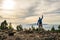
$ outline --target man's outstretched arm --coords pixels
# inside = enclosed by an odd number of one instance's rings
[[[42,18],[43,20],[43,16],[42,14]]]

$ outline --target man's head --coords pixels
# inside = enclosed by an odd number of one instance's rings
[[[40,16],[39,19],[41,19]]]

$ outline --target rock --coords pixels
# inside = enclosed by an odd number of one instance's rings
[[[20,40],[22,39],[18,37],[14,40]]]
[[[40,39],[36,37],[32,40],[40,40]]]

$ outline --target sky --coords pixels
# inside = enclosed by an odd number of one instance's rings
[[[7,21],[12,23],[13,25],[13,23],[18,24],[16,23],[23,24],[28,24],[37,23],[38,18],[41,17],[42,14],[44,16],[43,20],[43,24],[60,24],[60,18],[59,20],[60,16],[60,0],[0,0],[0,22],[4,21],[2,20],[7,20]]]

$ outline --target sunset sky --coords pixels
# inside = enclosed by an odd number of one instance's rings
[[[41,17],[42,13],[44,17],[43,22],[45,24],[60,24],[60,0],[0,0],[0,22],[4,21],[2,20],[7,20],[8,22],[15,23],[25,24],[29,24],[36,23],[39,17]]]

